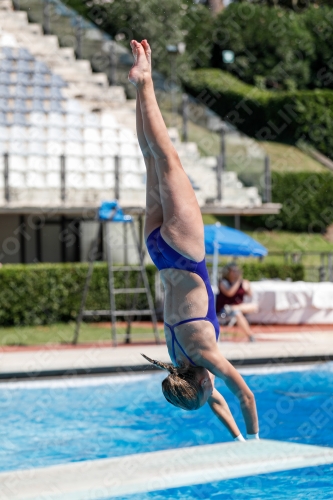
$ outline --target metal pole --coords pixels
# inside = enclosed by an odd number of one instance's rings
[[[50,34],[50,5],[49,0],[44,0],[43,13],[43,29],[45,34]]]
[[[329,281],[332,282],[333,282],[333,258],[332,260],[333,254],[331,253],[329,253],[328,258],[329,277]]]
[[[235,214],[234,217],[234,221],[235,229],[240,230],[240,216],[239,214]]]
[[[223,172],[225,169],[225,162],[226,164],[225,157],[225,129],[221,127],[220,134],[221,132],[220,141],[220,154],[218,158],[217,167],[217,199],[220,203],[222,200],[222,178]]]
[[[4,184],[5,196],[5,200],[6,202],[10,202],[10,197],[9,178],[9,157],[8,153],[5,153],[4,156]]]
[[[171,75],[171,83],[170,81],[171,87],[171,96],[172,116],[173,126],[176,127],[177,125],[176,121],[177,109],[175,97],[176,76],[176,63],[175,65],[176,59],[176,55],[172,53],[171,53],[170,57],[171,57],[170,67]]]
[[[66,201],[66,160],[64,155],[62,155],[60,156],[61,176],[61,201],[64,202]]]
[[[117,156],[115,158],[115,199],[118,200],[119,200],[120,196],[120,184],[119,180],[120,166],[120,158],[121,157]]]
[[[183,140],[184,142],[188,142],[188,98],[187,94],[184,93],[182,96],[182,109],[183,129]]]
[[[147,296],[149,308],[151,311],[155,340],[157,344],[160,344],[159,332],[158,331],[156,313],[152,297],[148,279],[144,265],[143,257],[140,251],[139,243],[135,229],[134,223],[132,220],[131,224],[133,239],[138,251],[140,261],[141,271],[143,282],[145,287],[147,291]]]
[[[76,21],[76,55],[77,59],[82,59],[82,21],[81,16],[77,16]]]
[[[268,155],[266,155],[264,160],[265,170],[264,176],[265,182],[264,197],[264,201],[267,203],[271,203],[271,178],[270,163],[270,159]]]
[[[109,56],[110,58],[110,72],[109,76],[110,84],[112,85],[116,85],[116,80],[117,76],[116,72],[117,70],[116,65],[117,67],[116,47],[115,42],[111,41],[110,52]]]
[[[20,263],[25,264],[26,262],[26,246],[25,233],[22,231],[20,231]],[[21,228],[25,228],[25,217],[22,213],[19,217],[20,219],[20,226]]]
[[[115,310],[116,312],[116,307],[114,291],[114,279],[112,265],[111,235],[110,226],[110,222],[105,222],[104,225],[105,229],[106,249],[107,263],[108,267],[109,287],[109,294],[111,317],[111,333],[113,346],[116,347],[117,345],[116,319]]]
[[[92,275],[93,271],[94,262],[96,258],[100,241],[102,237],[102,224],[100,223],[98,230],[97,235],[91,247],[88,257],[89,266],[82,296],[79,313],[77,317],[75,333],[71,344],[76,344],[79,336],[80,328],[82,322],[84,309],[86,302],[87,296]]]

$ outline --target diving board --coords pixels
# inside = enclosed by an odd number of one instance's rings
[[[9,472],[0,474],[0,500],[76,500],[99,499],[158,490],[213,482],[221,480],[333,463],[333,448],[299,444],[268,440],[233,442],[130,455],[121,457],[56,465],[51,467]]]

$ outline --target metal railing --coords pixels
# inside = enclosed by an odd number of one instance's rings
[[[305,271],[305,281],[320,282],[328,281],[333,282],[333,248],[331,252],[304,251],[284,252],[269,252],[268,256],[264,260],[279,258],[286,264],[302,264]]]

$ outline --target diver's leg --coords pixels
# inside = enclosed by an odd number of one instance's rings
[[[140,43],[133,41],[131,45],[136,47],[137,58],[129,74],[130,81],[136,86],[140,98],[144,135],[155,159],[155,165],[159,183],[159,189],[163,211],[163,222],[161,232],[163,236],[174,248],[184,255],[197,261],[203,260],[205,254],[203,232],[203,224],[200,209],[190,182],[182,166],[177,153],[172,144],[156,100],[150,69],[150,47],[146,41]]]
[[[162,226],[163,220],[163,212],[160,195],[159,186],[159,182],[155,167],[155,159],[145,138],[143,127],[141,111],[140,98],[137,93],[136,104],[136,124],[138,141],[144,158],[147,173],[146,192],[146,211],[144,235],[146,239],[152,231],[158,227]]]

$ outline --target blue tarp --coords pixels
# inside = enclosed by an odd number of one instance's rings
[[[214,241],[217,246],[219,255],[242,256],[254,256],[259,257],[266,256],[268,252],[265,247],[246,234],[238,230],[221,225],[217,222],[216,224],[204,226],[205,236],[205,244],[206,254],[210,255],[214,255]]]
[[[103,221],[111,220],[114,222],[130,222],[133,218],[129,215],[125,215],[116,200],[112,201],[106,201],[102,202],[98,212],[98,216],[99,220]]]

